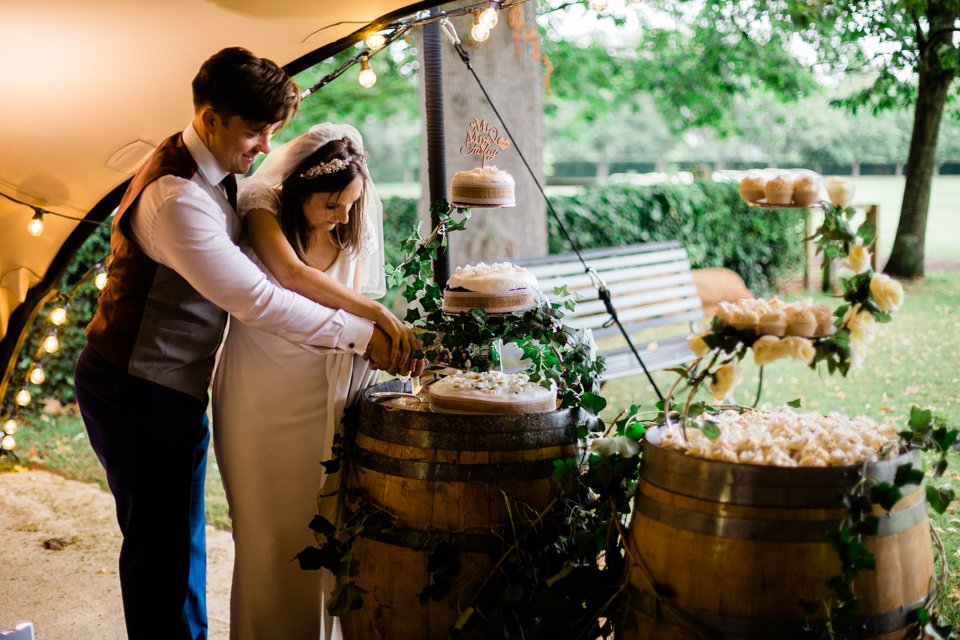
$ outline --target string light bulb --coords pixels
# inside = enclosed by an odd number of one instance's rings
[[[491,30],[498,24],[499,17],[497,8],[495,4],[492,4],[479,13],[479,21]]]
[[[52,324],[56,326],[62,326],[66,322],[67,316],[67,309],[63,306],[59,306],[54,308],[49,315],[49,319]]]
[[[41,365],[37,362],[31,369],[28,377],[31,383],[38,385],[42,384],[45,380],[45,373]]]
[[[42,234],[44,230],[43,213],[38,210],[35,213],[32,219],[27,223],[27,230],[29,234],[36,237]]]
[[[56,353],[59,349],[59,341],[56,332],[52,332],[42,341],[42,348],[47,354],[52,354]]]
[[[103,290],[107,282],[107,272],[101,268],[98,272],[94,279],[94,283],[98,290]]]
[[[385,45],[386,41],[386,37],[381,33],[377,32],[370,35],[365,39],[365,43],[368,48],[372,50],[376,50],[381,48]]]
[[[7,435],[11,435],[17,432],[18,426],[17,420],[14,418],[10,418],[3,424],[2,432]]]
[[[15,401],[18,406],[24,407],[29,405],[32,399],[28,390],[24,385],[18,392],[15,397]]]
[[[0,441],[0,448],[6,451],[12,451],[16,446],[16,442],[13,436],[8,434],[3,437]]]
[[[473,22],[471,28],[471,38],[476,42],[484,42],[490,37],[490,28],[481,21],[479,12],[473,15]]]
[[[371,68],[369,62],[369,54],[365,52],[361,55],[360,62],[361,68],[358,79],[360,85],[365,88],[372,88],[376,83],[377,77]]]
[[[605,11],[608,8],[609,4],[608,0],[590,0],[589,5],[592,10],[599,12]]]

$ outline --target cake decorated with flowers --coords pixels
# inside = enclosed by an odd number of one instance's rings
[[[515,205],[515,183],[513,177],[508,173],[493,166],[485,166],[455,173],[452,178],[451,187],[451,202],[456,205],[484,207],[509,207]]]
[[[442,312],[449,314],[467,313],[476,308],[480,308],[489,314],[503,314],[532,309],[537,305],[538,288],[536,277],[525,268],[505,262],[488,265],[484,263],[458,266],[448,280],[443,295]]]
[[[428,387],[431,411],[441,413],[494,414],[519,414],[548,412],[557,409],[557,392],[555,386],[545,387],[531,381],[526,373],[503,373],[499,371],[476,372],[472,371],[461,371],[440,379]]]

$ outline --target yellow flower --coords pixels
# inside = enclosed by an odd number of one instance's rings
[[[739,384],[742,378],[741,372],[733,363],[729,363],[719,368],[713,375],[714,379],[710,386],[711,394],[716,402],[722,401],[731,395],[733,391]]]
[[[777,337],[769,335],[764,335],[754,342],[752,346],[755,362],[759,367],[790,356],[789,346]]]
[[[869,312],[863,311],[855,314],[850,317],[846,324],[847,329],[850,331],[851,338],[869,343],[874,339],[876,331],[876,321],[873,315]]]
[[[877,305],[882,311],[889,312],[896,311],[900,309],[902,305],[904,296],[902,285],[897,281],[884,274],[874,274],[870,282],[870,293]]]
[[[696,335],[688,338],[688,348],[698,357],[703,357],[712,351],[710,347],[705,343],[703,335]]]
[[[863,240],[857,237],[857,243],[851,247],[846,263],[850,270],[857,274],[865,273],[871,266],[871,254],[863,245]]]
[[[811,364],[816,353],[816,350],[812,342],[808,339],[796,336],[791,336],[783,339],[784,346],[792,359],[803,364]]]

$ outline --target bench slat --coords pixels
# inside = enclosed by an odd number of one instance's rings
[[[626,311],[643,307],[651,307],[655,304],[683,299],[692,299],[694,305],[701,305],[696,287],[691,285],[636,293],[617,295],[617,291],[611,290],[612,299],[619,316],[624,317]],[[592,300],[582,300],[567,318],[582,317],[598,314],[607,314],[606,307],[602,300],[596,299]]]
[[[687,255],[685,249],[679,248],[663,252],[644,254],[632,254],[594,259],[586,264],[600,274],[626,267],[631,267],[669,262],[687,263]],[[579,274],[585,274],[582,264],[578,261],[572,262],[565,262],[552,263],[525,267],[539,278],[546,278]]]
[[[685,282],[692,282],[692,275],[688,261],[667,263],[600,273],[599,274],[610,290],[614,290],[614,285],[625,284],[627,288],[644,286],[653,288],[658,283],[669,278]],[[561,277],[543,278],[537,276],[539,286],[543,291],[552,292],[555,287],[565,285],[569,291],[589,290],[596,291],[593,281],[587,274],[581,272],[580,274]]]

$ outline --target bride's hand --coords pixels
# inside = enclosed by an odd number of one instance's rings
[[[379,305],[378,313],[372,320],[391,338],[391,350],[390,354],[392,369],[400,369],[405,364],[409,362],[414,352],[418,348],[419,343],[413,331],[404,324],[383,305]]]

